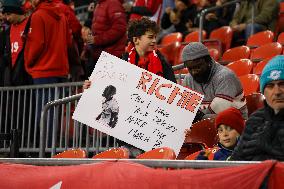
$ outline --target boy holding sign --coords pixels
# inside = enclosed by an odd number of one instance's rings
[[[159,52],[155,50],[157,33],[158,33],[159,29],[156,23],[147,18],[141,18],[143,19],[131,21],[128,28],[128,36],[130,43],[127,48],[127,52],[123,55],[122,59],[127,61],[151,72],[155,74],[166,78],[174,82],[176,82],[173,71],[170,65],[169,66],[164,57]],[[135,157],[143,152],[143,151],[133,146],[121,141],[118,141],[119,145],[128,148],[130,152],[130,157]],[[91,81],[87,80],[84,83],[83,88],[86,89],[90,88],[91,84]]]

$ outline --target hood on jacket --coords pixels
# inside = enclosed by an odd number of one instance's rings
[[[52,17],[57,20],[60,20],[61,18],[61,14],[62,14],[58,5],[54,0],[50,1],[52,0],[42,0],[38,6],[37,6],[36,10],[40,10],[38,9],[44,10]]]

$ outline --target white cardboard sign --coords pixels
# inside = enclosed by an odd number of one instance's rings
[[[120,59],[103,51],[90,78],[92,84],[90,88],[84,91],[73,115],[74,119],[107,134],[146,151],[161,147],[170,147],[178,154],[185,138],[185,129],[190,128],[196,113],[203,99],[203,95],[189,89],[181,86]]]

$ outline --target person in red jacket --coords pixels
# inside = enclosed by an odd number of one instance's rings
[[[25,52],[25,67],[28,72],[32,77],[35,84],[42,84],[54,82],[56,83],[61,81],[67,78],[69,72],[69,68],[67,54],[67,46],[70,45],[70,35],[68,31],[68,27],[66,17],[62,13],[58,6],[53,2],[49,0],[31,0],[33,6],[36,7],[34,12],[31,16],[31,20],[30,31],[27,37]]]
[[[126,15],[122,5],[123,0],[99,0],[95,8],[93,17],[92,26],[92,34],[88,35],[86,40],[88,44],[93,44],[93,55],[94,63],[96,63],[102,51],[105,51],[115,56],[120,57],[123,53],[125,49],[126,39],[126,34],[127,26]],[[94,64],[93,67],[96,65]]]
[[[150,19],[158,23],[159,25],[161,13],[163,0],[135,0],[133,4],[129,3],[124,3],[123,5],[126,11],[126,12],[130,14],[130,20],[139,19],[144,16],[146,16],[150,17]]]
[[[33,84],[37,85],[46,84],[66,82],[69,71],[67,49],[71,44],[71,36],[69,32],[67,19],[60,9],[60,8],[56,3],[51,0],[30,0],[35,9],[31,16],[30,30],[27,36],[26,44],[24,53],[25,63],[25,67],[28,73],[32,76]],[[37,115],[40,115],[43,105],[50,101],[54,100],[56,96],[60,98],[60,94],[55,95],[55,88],[48,89],[40,90],[34,95],[37,95]],[[53,113],[51,110],[49,122],[50,121],[48,139],[49,137],[48,144],[51,144],[52,125],[50,120],[53,119]],[[37,126],[39,126],[40,120],[40,116],[36,117]]]

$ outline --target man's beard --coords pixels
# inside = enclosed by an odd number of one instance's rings
[[[208,68],[207,71],[203,72],[203,73],[193,76],[192,76],[195,81],[199,83],[206,83],[208,81],[211,70],[212,69]]]

